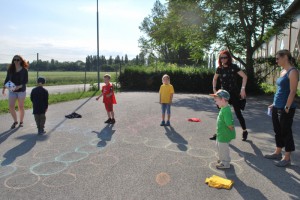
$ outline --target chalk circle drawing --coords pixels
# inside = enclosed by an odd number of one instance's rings
[[[42,175],[46,176],[56,174],[63,171],[68,167],[68,163],[66,162],[52,161],[48,161],[50,162],[41,162],[34,165],[30,167],[30,172],[36,175]]]
[[[35,153],[33,156],[33,158],[47,158],[57,156],[58,153],[59,155],[59,150],[55,149],[46,149]]]
[[[194,168],[199,168],[206,167],[207,165],[207,161],[205,159],[196,157],[186,156],[181,156],[178,161],[179,164],[185,167]]]
[[[90,161],[92,164],[96,165],[100,165],[104,167],[111,167],[115,165],[119,162],[119,158],[115,156],[111,155],[98,155],[96,156],[91,158]]]
[[[97,148],[97,146],[87,145],[83,145],[78,147],[75,149],[75,152],[86,153],[90,153],[88,154],[92,153],[95,153],[101,150],[99,149],[101,148]]]
[[[167,166],[171,165],[178,164],[179,158],[180,157],[185,154],[177,153],[166,153],[162,154],[159,154],[154,157],[153,156],[152,162],[153,164],[163,166]]]
[[[214,150],[206,148],[191,148],[187,151],[188,155],[196,157],[205,158],[207,158],[214,157],[216,152]]]
[[[176,152],[180,152],[180,153],[188,151],[189,147],[188,145],[179,143],[172,143],[168,145],[167,145],[166,149],[170,151]]]
[[[28,159],[24,158],[20,158],[19,160],[19,158],[15,161],[14,165],[18,167],[28,167],[41,161],[39,160],[41,159],[36,158],[32,158]]]
[[[34,174],[28,173],[24,173],[22,174],[18,174],[10,177],[6,179],[4,183],[5,187],[15,189],[23,189],[31,187],[38,183],[40,179],[40,176]]]
[[[164,186],[168,184],[171,180],[171,179],[170,175],[164,172],[162,172],[156,175],[156,180],[155,178],[156,183],[160,186]]]
[[[0,178],[11,175],[12,174],[17,170],[17,167],[10,165],[6,165],[8,166],[0,166]]]
[[[58,173],[60,174],[56,174],[49,176],[48,176],[43,180],[42,184],[48,187],[61,187],[73,184],[77,179],[75,174],[67,173]]]
[[[103,173],[104,168],[101,167],[101,166],[88,163],[84,163],[86,164],[80,164],[71,166],[68,170],[68,172],[77,175],[75,176],[90,177],[95,176],[99,176],[100,173]]]
[[[213,171],[219,174],[221,174],[225,176],[226,174],[227,178],[229,176],[235,176],[242,173],[243,172],[243,168],[238,164],[234,162],[230,162],[231,167],[228,169],[217,169],[216,166],[217,162],[215,161],[210,163],[209,164],[209,168]]]
[[[167,146],[171,144],[172,143],[168,140],[159,140],[153,139],[149,139],[143,143],[145,144],[145,145],[149,147],[160,148],[166,148]]]
[[[140,136],[126,136],[123,138],[123,142],[130,144],[142,144],[147,141],[147,138]]]
[[[56,157],[55,160],[61,162],[66,162],[68,163],[77,162],[84,159],[88,157],[89,154],[85,152],[66,152],[68,153],[64,153]]]

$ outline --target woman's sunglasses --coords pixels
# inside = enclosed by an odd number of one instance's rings
[[[13,59],[13,61],[17,61],[17,62],[21,60],[19,59]]]

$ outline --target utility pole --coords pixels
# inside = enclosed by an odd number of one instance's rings
[[[37,53],[37,67],[36,65],[37,73],[36,77],[37,75],[36,80],[36,82],[39,76],[39,69],[38,65],[39,59],[39,53]]]
[[[98,0],[97,1],[97,69],[98,85],[98,92],[100,89],[100,73],[99,58],[99,26],[98,17],[99,19],[98,14]]]

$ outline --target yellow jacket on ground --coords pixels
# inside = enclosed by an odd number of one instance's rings
[[[205,183],[209,185],[211,187],[222,189],[221,188],[227,189],[231,189],[233,185],[234,182],[231,180],[227,179],[214,175],[208,178],[206,178]]]

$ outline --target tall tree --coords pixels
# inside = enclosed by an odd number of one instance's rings
[[[205,14],[207,11],[201,7],[197,1],[187,0],[169,0],[168,7],[164,6],[158,1],[155,2],[151,15],[145,18],[140,26],[140,30],[146,34],[146,37],[140,37],[139,43],[143,53],[146,55],[157,55],[163,61],[168,62],[172,62],[180,64],[190,64],[199,63],[203,59],[205,50],[209,47],[212,41],[216,36],[216,31],[214,30],[208,33],[209,28],[207,28],[202,24],[207,24],[207,19]]]
[[[215,30],[219,36],[217,41],[221,46],[225,46],[231,53],[235,59],[239,61],[245,68],[248,76],[249,90],[257,90],[257,81],[255,74],[253,56],[253,54],[263,43],[267,41],[266,32],[274,25],[286,26],[290,23],[291,17],[283,15],[284,11],[289,4],[289,0],[221,0],[198,0],[199,6],[205,8],[210,12],[206,17],[213,19],[210,21],[218,24],[218,28]],[[210,26],[213,24],[209,22],[206,26]],[[286,20],[282,20],[283,16],[284,16]]]
[[[171,21],[167,19],[168,10],[166,6],[162,4],[159,0],[156,0],[153,8],[151,14],[147,17],[145,17],[142,23],[139,28],[146,35],[139,38],[139,45],[141,48],[143,54],[146,55],[153,54],[157,54],[159,58],[166,62],[178,62],[178,49],[175,48],[170,41],[174,41],[172,39],[174,35],[172,32],[173,26]]]
[[[129,55],[125,54],[125,61],[124,62],[126,66],[129,62],[128,56]]]
[[[110,56],[108,61],[108,65],[112,65],[113,64],[113,60],[112,56]]]
[[[119,64],[121,61],[120,57],[121,56],[117,55],[114,60],[115,65],[116,64]]]

